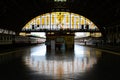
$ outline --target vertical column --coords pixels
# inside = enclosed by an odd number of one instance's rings
[[[51,12],[50,14],[50,31],[51,29]]]
[[[54,30],[58,29],[57,24],[56,26],[57,22],[57,18],[55,17],[57,17],[55,13],[54,18]]]
[[[52,12],[50,16],[51,26],[51,31],[52,29],[52,24],[53,26],[52,21]]]
[[[50,23],[51,25],[50,20],[50,16],[51,12],[48,16],[48,30],[50,30]]]
[[[68,18],[67,27],[69,30],[70,24],[70,12],[67,17]]]
[[[66,29],[67,27],[67,22],[66,18],[67,20],[67,15],[64,15],[64,20],[63,18],[64,22],[63,29]]]
[[[36,31],[36,17],[34,20],[34,28]]]
[[[77,15],[76,17],[76,30],[80,29],[79,28],[78,26],[79,24],[79,19]]]
[[[44,16],[44,28],[47,29],[47,25],[46,27],[47,23],[47,20],[45,19],[47,19],[45,15]]]
[[[44,25],[45,23],[45,19],[43,14],[42,19],[42,29],[46,28],[45,27]]]
[[[74,23],[73,28],[75,31],[76,27],[76,16],[74,16]]]
[[[74,17],[75,16],[71,15],[71,30],[74,29]]]
[[[86,30],[86,18],[84,18],[84,27]]]
[[[71,19],[72,17],[72,23],[71,21],[72,25],[72,28],[70,29],[74,29],[74,16],[72,14]]]
[[[79,28],[80,30],[81,28],[81,14],[79,18],[80,19]]]
[[[54,29],[54,16],[55,15],[51,14],[51,29]]]
[[[42,16],[40,16],[40,23],[39,26],[40,24],[40,29],[42,29]]]
[[[48,18],[49,18],[47,14],[46,16],[46,28],[48,31]]]
[[[69,29],[71,30],[72,25],[71,27],[72,24],[71,15],[71,14],[70,12],[70,25]]]

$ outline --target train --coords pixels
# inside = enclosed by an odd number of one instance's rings
[[[45,38],[43,38],[32,36],[25,36],[15,35],[1,34],[0,35],[0,46],[4,46],[13,45],[26,45],[37,44],[44,43],[45,42]]]

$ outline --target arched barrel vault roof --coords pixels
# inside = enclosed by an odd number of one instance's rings
[[[11,30],[18,32],[20,32],[24,25],[29,21],[35,17],[42,14],[51,12],[52,7],[53,9],[53,4],[54,4],[53,0],[0,0],[0,28]],[[67,9],[68,7],[70,12],[82,15],[87,18],[89,19],[96,24],[99,28],[103,29],[103,27],[107,27],[112,24],[120,21],[119,19],[120,17],[120,3],[119,1],[111,0],[68,0],[72,2],[65,3],[67,4]]]

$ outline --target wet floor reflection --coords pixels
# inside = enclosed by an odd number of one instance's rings
[[[37,72],[37,74],[48,76],[50,76],[54,79],[74,79],[78,74],[78,76],[82,75],[87,71],[91,69],[97,62],[97,61],[101,54],[102,53],[91,48],[87,48],[79,45],[75,45],[75,47],[74,51],[53,51],[55,50],[50,51],[46,51],[46,47],[43,43],[43,45],[32,48],[31,48],[30,52],[31,52],[29,56],[25,56],[25,61],[26,65],[30,67],[33,70]]]

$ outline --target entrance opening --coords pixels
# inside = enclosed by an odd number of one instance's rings
[[[43,34],[39,34],[38,32],[44,32],[44,36],[48,42],[51,43],[53,42],[60,38],[64,38],[65,41],[64,42],[65,46],[73,48],[74,42],[75,40],[75,42],[84,43],[86,45],[88,43],[93,44],[95,42],[96,44],[97,40],[99,43],[99,39],[102,35],[98,27],[91,21],[87,18],[81,15],[73,13],[67,12],[50,12],[52,13],[48,13],[40,15],[34,18],[27,23],[22,29],[22,33],[19,34],[23,35],[21,34],[28,35],[28,32],[30,36],[31,35],[43,37]],[[62,42],[60,45],[63,44]],[[34,33],[37,32],[37,34]],[[52,42],[51,41],[52,39]]]

